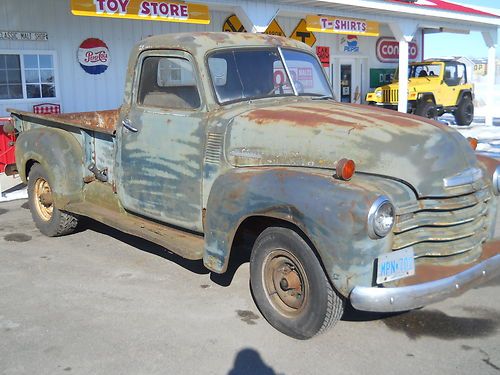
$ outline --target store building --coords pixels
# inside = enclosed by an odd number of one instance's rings
[[[330,79],[336,98],[346,102],[362,103],[367,92],[389,80],[398,64],[401,77],[407,77],[407,60],[422,60],[426,32],[456,32],[459,39],[464,32],[478,31],[483,33],[487,55],[494,62],[500,18],[487,12],[457,5],[440,0],[315,0],[311,1],[291,0],[267,1],[249,0],[243,1],[227,0],[179,3],[161,1],[115,0],[3,0],[0,6],[0,117],[7,114],[6,108],[16,108],[31,111],[76,112],[117,108],[121,103],[129,52],[135,43],[145,37],[164,33],[206,31],[233,31],[266,32],[303,40],[316,50]],[[406,111],[405,80],[402,79],[399,110]],[[490,87],[493,91],[495,71],[488,68]]]

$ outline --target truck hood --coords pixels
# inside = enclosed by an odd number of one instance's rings
[[[454,130],[437,122],[393,111],[375,108],[370,106],[335,103],[331,101],[304,101],[291,104],[259,107],[235,115],[229,123],[226,135],[226,158],[233,166],[301,166],[334,169],[338,160],[345,158],[354,160],[356,164],[356,171],[388,177],[404,181],[412,186],[420,197],[431,196],[449,196],[444,180],[467,173],[478,164],[476,158],[466,139]]]

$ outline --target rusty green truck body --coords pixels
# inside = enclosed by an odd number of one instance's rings
[[[34,162],[42,165],[52,186],[53,205],[61,210],[91,217],[117,228],[160,244],[186,258],[203,260],[206,267],[219,274],[226,271],[235,240],[243,230],[260,230],[270,225],[291,228],[302,236],[314,250],[310,256],[318,258],[329,281],[340,295],[361,310],[394,311],[415,308],[458,293],[498,273],[500,266],[497,243],[492,242],[499,188],[497,163],[486,158],[478,159],[467,141],[456,131],[433,121],[366,106],[341,104],[322,96],[300,94],[311,81],[323,79],[306,70],[312,78],[282,87],[275,83],[270,92],[244,100],[224,100],[220,90],[229,84],[228,64],[242,51],[263,51],[277,60],[290,51],[313,54],[305,45],[291,40],[263,35],[201,33],[168,35],[149,38],[136,45],[130,58],[123,105],[120,110],[46,116],[12,110],[19,135],[16,146],[17,169],[25,183]],[[148,85],[159,85],[165,95],[171,95],[172,83],[160,85],[162,78],[145,72],[146,66],[162,59],[157,69],[171,69],[173,60],[193,76],[189,79],[178,76],[182,101],[173,108],[158,103]],[[415,275],[377,284],[377,259],[387,253],[412,248]],[[373,235],[370,220],[371,208],[382,197],[394,206],[394,222],[389,233],[379,238]],[[344,158],[355,160],[357,170],[349,180],[335,178],[338,161]],[[275,75],[292,76],[290,67],[278,62],[273,69]]]

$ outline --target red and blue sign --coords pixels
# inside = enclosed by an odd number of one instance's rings
[[[358,53],[360,52],[359,39],[357,35],[345,35],[347,36],[342,36],[341,39],[340,43],[342,52],[353,53]]]
[[[79,64],[85,72],[94,75],[102,74],[107,70],[110,60],[110,55],[108,47],[102,40],[95,38],[89,38],[84,40],[79,47],[77,55]]]

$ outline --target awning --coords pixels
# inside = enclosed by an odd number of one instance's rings
[[[414,1],[408,0],[392,0],[390,1],[401,3],[405,3],[409,6],[414,6],[425,7],[449,11],[453,11],[470,14],[481,15],[491,17],[491,16],[495,17],[500,18],[498,15],[486,12],[463,5],[458,4],[442,0],[418,0]]]

